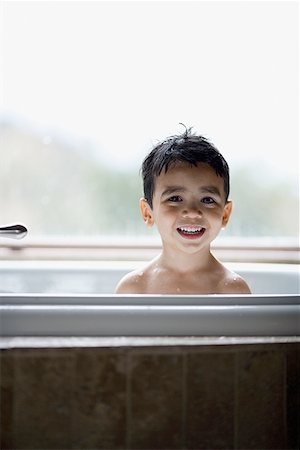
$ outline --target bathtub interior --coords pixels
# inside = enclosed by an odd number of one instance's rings
[[[2,336],[185,336],[282,336],[299,335],[300,325],[299,272],[296,266],[262,265],[230,265],[230,268],[245,278],[249,284],[254,295],[207,296],[203,295],[186,296],[142,296],[121,296],[113,294],[116,285],[122,276],[140,265],[129,262],[81,263],[27,262],[2,266],[0,272],[0,316]]]
[[[27,261],[23,262],[12,261],[0,263],[0,293],[7,293],[77,294],[112,294],[119,280],[127,273],[132,270],[143,266],[142,262],[127,261],[83,262]],[[247,281],[253,294],[299,294],[300,279],[299,266],[291,264],[229,263],[225,265],[240,275]]]

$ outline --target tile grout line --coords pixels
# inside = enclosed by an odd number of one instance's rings
[[[286,445],[287,445],[288,437],[288,430],[287,419],[288,421],[287,414],[287,388],[288,384],[287,367],[287,354],[286,352],[282,352],[283,358],[283,377],[282,384],[283,394],[282,392],[283,397],[282,402],[283,400],[283,414],[284,434],[284,440]]]
[[[131,352],[129,351],[125,353],[127,353],[126,362],[126,449],[130,450],[131,446],[131,425],[132,421],[131,412],[131,395],[132,391],[131,387]]]
[[[239,412],[239,398],[238,394],[239,376],[239,353],[237,352],[235,353],[234,364],[234,449],[238,449],[238,438],[239,432],[238,428],[239,424],[238,422]]]
[[[71,375],[72,373],[71,384],[70,405],[72,413],[71,414],[69,426],[69,433],[71,441],[70,440],[71,449],[75,448],[74,437],[76,426],[76,424],[74,420],[75,414],[74,415],[75,407],[75,381],[77,373],[76,366],[77,356],[77,352],[72,351],[70,361],[71,359]]]
[[[19,365],[15,364],[17,359],[15,352],[13,355],[13,391],[12,408],[11,419],[12,421],[11,426],[12,430],[12,434],[10,438],[12,446],[14,447],[15,445],[15,435],[14,431],[16,428],[15,424],[17,423],[16,417],[17,411],[16,402],[16,398],[17,380],[18,373],[20,370]]]
[[[182,435],[182,449],[186,449],[186,432],[187,410],[187,356],[186,352],[183,352],[182,355],[182,425],[181,429]]]

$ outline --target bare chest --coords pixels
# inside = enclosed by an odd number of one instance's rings
[[[188,274],[181,275],[169,273],[165,271],[162,271],[157,273],[151,273],[147,278],[145,289],[146,293],[151,294],[174,294],[181,295],[179,294],[191,295],[204,294],[202,295],[211,294],[216,294],[220,293],[220,287],[222,284],[222,278],[216,274],[199,273],[195,274]]]

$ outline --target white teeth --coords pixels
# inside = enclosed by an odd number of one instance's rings
[[[180,230],[187,233],[196,233],[201,232],[202,228],[203,227],[179,227],[179,231]]]

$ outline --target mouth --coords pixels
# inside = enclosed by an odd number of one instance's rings
[[[206,229],[200,226],[183,226],[177,228],[178,233],[183,237],[189,239],[196,239],[200,237],[204,234],[205,230]]]

